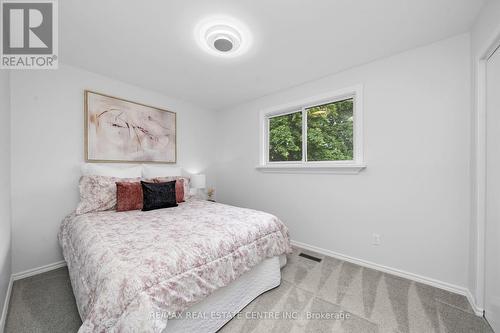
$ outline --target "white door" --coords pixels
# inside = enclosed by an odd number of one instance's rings
[[[495,332],[500,333],[500,50],[498,50],[487,60],[487,112],[486,116],[487,122],[487,144],[486,157],[487,177],[486,184],[487,193],[486,206],[485,268],[485,316]]]

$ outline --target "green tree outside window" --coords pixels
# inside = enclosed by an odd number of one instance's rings
[[[302,112],[296,112],[290,114],[269,118],[269,161],[273,162],[282,161],[302,161]]]
[[[353,160],[353,98],[304,109],[307,116],[307,152],[306,161],[338,161]],[[269,120],[269,162],[303,161],[303,152],[302,145],[303,135],[302,130],[303,120],[302,111],[296,112],[284,115],[271,117]]]

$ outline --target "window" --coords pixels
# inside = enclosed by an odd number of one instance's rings
[[[302,129],[302,111],[276,116],[269,118],[269,162],[292,161],[301,161],[303,152]]]
[[[332,94],[317,97],[261,112],[261,130],[262,134],[261,155],[261,165],[257,168],[263,171],[283,172],[297,171],[344,172],[355,173],[364,168],[362,150],[361,87],[356,87]]]

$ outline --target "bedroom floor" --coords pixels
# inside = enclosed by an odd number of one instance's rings
[[[307,251],[294,248],[294,253],[288,257],[288,264],[282,271],[283,279],[280,286],[260,296],[246,307],[239,318],[234,318],[219,331],[224,333],[233,332],[370,332],[451,332],[455,333],[492,332],[485,320],[474,315],[468,302],[465,297],[408,280]],[[68,276],[66,267],[14,282],[5,329],[6,333],[42,332],[59,333],[76,332],[81,324]],[[288,315],[296,319],[251,319],[257,312],[271,312],[275,315]],[[349,319],[306,319],[307,313],[313,313],[334,316],[348,313]],[[298,256],[301,251],[322,259],[320,263]]]

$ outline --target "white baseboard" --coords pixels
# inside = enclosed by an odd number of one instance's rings
[[[466,288],[458,286],[431,278],[397,269],[378,264],[364,260],[352,257],[328,250],[304,243],[292,240],[291,244],[298,247],[332,257],[358,265],[401,277],[448,291],[465,296],[468,300],[475,314],[479,316],[483,316],[483,311],[475,302],[470,291]]]
[[[7,316],[8,308],[10,301],[11,292],[12,290],[13,280],[12,276],[11,276],[8,287],[1,316],[0,319],[0,333],[4,332]]]
[[[66,266],[66,262],[64,261],[61,261],[53,263],[47,265],[20,272],[12,275],[12,278],[14,281],[22,279],[53,270]]]
[[[475,299],[472,294],[470,290],[466,289],[465,295],[474,311],[476,315],[484,317],[484,310],[482,307],[478,306]]]
[[[66,261],[60,261],[54,263],[39,267],[13,274],[11,276],[8,287],[4,303],[4,305],[0,319],[0,333],[4,332],[7,317],[8,307],[9,305],[14,281],[40,274],[66,266]]]

